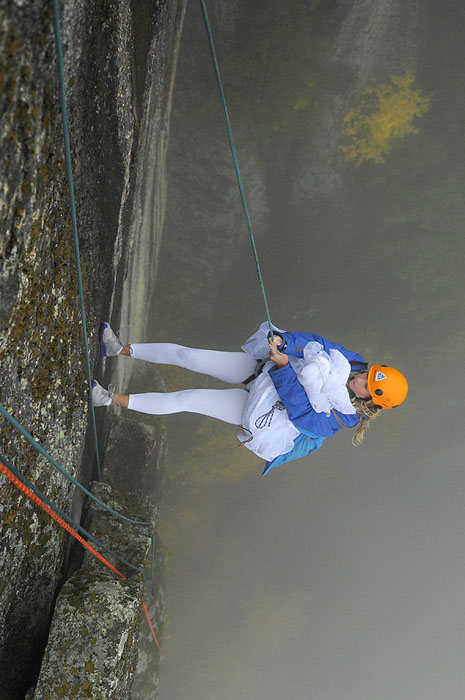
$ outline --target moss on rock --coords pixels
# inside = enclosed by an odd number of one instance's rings
[[[48,692],[53,697],[68,698],[92,698],[96,700],[129,700],[132,681],[137,659],[139,630],[144,588],[142,578],[136,571],[126,571],[127,579],[122,581],[90,555],[84,559],[83,566],[63,587],[57,601],[48,643],[33,700],[45,700]],[[130,557],[133,563],[142,569],[146,566],[150,550],[150,530],[143,533],[133,526],[120,527],[120,521],[100,508],[92,506],[91,533],[111,549]],[[155,508],[150,500],[114,491],[105,484],[95,484],[93,490],[98,491],[98,496],[119,512],[134,512],[134,503],[138,504],[136,516],[144,520],[154,520]]]

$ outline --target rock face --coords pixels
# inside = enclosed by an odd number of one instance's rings
[[[2,379],[1,402],[67,470],[76,476],[86,427],[85,392],[81,345],[78,337],[80,324],[76,298],[73,252],[63,159],[61,126],[56,91],[51,5],[40,1],[33,6],[2,2],[2,92],[1,96],[2,138],[1,228],[5,233],[0,242],[2,313],[0,347]],[[38,658],[45,642],[54,592],[60,579],[65,538],[61,531],[12,487],[1,481],[2,537],[0,555],[2,578],[0,659],[2,663],[0,698],[21,698],[37,672]],[[2,420],[2,453],[33,481],[45,487],[48,495],[61,509],[66,509],[72,494],[71,486],[28,446],[9,424]],[[76,67],[67,78],[76,78]]]
[[[52,4],[47,0],[28,3],[21,0],[0,0],[0,158],[2,173],[0,185],[0,373],[0,402],[71,475],[86,482],[92,470],[92,451],[81,462],[87,427],[87,385],[67,183],[66,179],[53,30]],[[158,75],[157,106],[161,128],[169,117],[169,90],[160,87],[172,85],[183,1],[150,3],[141,15],[139,4],[126,0],[94,3],[84,0],[60,3],[67,97],[82,270],[92,368],[97,356],[96,330],[114,295],[115,282],[126,274],[130,242],[125,234],[132,209],[134,172],[141,141],[145,94],[152,87],[145,83],[148,62],[152,60],[154,37],[158,38],[158,58],[166,73]],[[0,664],[0,700],[22,700],[37,678],[46,641],[56,591],[62,582],[66,535],[1,476],[0,481]],[[0,454],[34,482],[60,510],[71,512],[74,487],[41,458],[3,417],[0,423]]]
[[[126,576],[127,580],[121,580],[86,550],[82,567],[64,585],[58,597],[43,662],[33,700],[48,700],[54,698],[91,698],[95,700],[129,700],[137,658],[139,630],[144,593],[142,576],[110,556],[111,563]],[[151,548],[152,527],[130,525],[123,522],[92,502],[90,533],[142,571],[147,566]],[[149,499],[113,490],[105,483],[93,484],[93,493],[101,500],[123,514],[142,521],[155,521],[156,509]]]
[[[164,418],[151,416],[152,424],[148,424],[137,419],[129,418],[125,415],[113,417],[105,447],[105,462],[103,466],[103,480],[116,488],[129,488],[137,494],[143,496],[148,493],[158,493],[162,487],[163,477],[162,461],[165,453],[165,432],[162,428]],[[131,700],[137,700],[149,697],[153,700],[158,697],[159,669],[159,656],[148,625],[143,623],[140,630],[138,656],[138,660],[134,675],[131,696]],[[146,603],[152,623],[161,642],[165,609],[164,580],[162,573],[164,569],[163,563],[159,561],[157,548],[155,566],[155,595],[146,597]]]
[[[105,462],[103,468],[103,480],[114,487],[122,489],[127,489],[142,494],[152,493],[159,488],[161,477],[161,461],[165,448],[165,433],[161,426],[165,423],[159,420],[154,426],[122,415],[113,417],[110,428],[105,449]]]

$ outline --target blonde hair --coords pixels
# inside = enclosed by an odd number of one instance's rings
[[[355,396],[350,400],[358,415],[360,423],[352,438],[352,444],[355,446],[359,446],[363,440],[365,432],[369,428],[371,423],[377,416],[382,409],[381,407],[376,405],[371,398],[369,399],[363,399]]]

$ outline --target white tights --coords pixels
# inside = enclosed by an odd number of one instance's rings
[[[238,388],[231,389],[193,389],[169,393],[155,393],[131,394],[129,398],[128,409],[150,414],[161,415],[183,412],[200,413],[236,425],[241,425],[243,412],[248,398],[248,391]],[[133,358],[145,360],[153,363],[175,365],[196,372],[205,374],[231,384],[241,383],[254,372],[256,361],[244,352],[225,352],[191,348],[169,343],[145,343],[143,344],[131,344],[131,353]]]

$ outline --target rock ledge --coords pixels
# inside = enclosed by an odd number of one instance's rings
[[[48,642],[33,700],[50,700],[58,698],[78,700],[89,698],[96,700],[130,700],[131,686],[137,662],[139,632],[144,594],[144,584],[141,575],[108,556],[112,564],[126,576],[126,580],[120,579],[87,551],[82,566],[64,585],[57,599]],[[150,556],[152,528],[124,523],[91,502],[90,511],[92,520],[89,531],[107,546],[136,566],[144,569]],[[92,490],[95,495],[116,510],[135,519],[155,522],[156,508],[150,499],[116,490],[105,484],[95,483]]]

